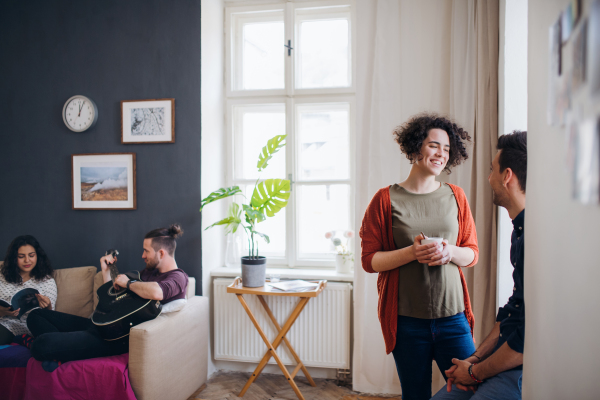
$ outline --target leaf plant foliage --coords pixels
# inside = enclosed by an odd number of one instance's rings
[[[259,178],[256,182],[249,204],[242,204],[241,210],[237,203],[232,203],[229,208],[227,217],[210,225],[207,229],[215,226],[224,225],[226,234],[235,233],[241,225],[248,236],[249,248],[249,257],[258,257],[258,244],[255,240],[255,236],[263,238],[266,242],[270,244],[270,237],[256,230],[256,224],[265,221],[267,217],[272,217],[287,206],[290,195],[291,185],[289,180],[283,179],[267,179],[262,182]],[[260,152],[257,164],[258,171],[262,172],[268,165],[269,160],[281,149],[285,146],[286,135],[277,135],[269,140]],[[213,202],[239,194],[245,197],[238,186],[218,189],[201,201],[200,212],[207,205]],[[245,216],[242,222],[242,212]]]

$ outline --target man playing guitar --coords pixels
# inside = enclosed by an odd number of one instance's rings
[[[31,347],[31,352],[34,358],[42,362],[44,369],[51,372],[63,362],[123,354],[129,351],[129,337],[125,336],[117,340],[109,341],[103,339],[97,328],[90,319],[46,309],[36,309],[31,312],[27,321],[29,329],[34,337]],[[140,274],[141,281],[131,281],[125,274],[119,274],[114,281],[115,289],[127,288],[144,299],[157,300],[164,304],[179,299],[184,299],[187,289],[188,277],[186,273],[177,267],[175,259],[176,240],[183,232],[179,225],[174,224],[167,228],[156,229],[146,234],[143,244],[143,258],[147,266]],[[105,283],[111,280],[109,268],[116,260],[112,255],[106,255],[100,259],[102,274]]]

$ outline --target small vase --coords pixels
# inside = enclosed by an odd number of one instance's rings
[[[266,277],[266,257],[261,256],[255,257],[251,257],[245,256],[241,258],[242,285],[245,287],[261,287],[265,285]]]
[[[352,262],[352,255],[346,254],[337,254],[336,257],[336,272],[341,273],[350,273]]]
[[[242,255],[242,240],[243,238],[240,233],[241,233],[239,228],[238,231],[227,235],[227,243],[225,257],[225,266],[231,268],[240,267],[240,259]]]

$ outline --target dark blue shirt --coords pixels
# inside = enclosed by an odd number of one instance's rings
[[[511,349],[523,354],[524,342],[525,324],[524,283],[523,277],[524,275],[524,219],[525,209],[512,221],[514,227],[511,238],[511,242],[510,259],[514,269],[513,274],[514,285],[513,292],[506,305],[499,309],[496,321],[501,322],[500,327],[500,336],[495,351],[506,342]]]

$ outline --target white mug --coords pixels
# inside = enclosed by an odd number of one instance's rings
[[[432,243],[437,243],[441,245],[442,245],[443,238],[439,237],[429,237],[426,239],[421,240],[421,245],[424,245]]]

